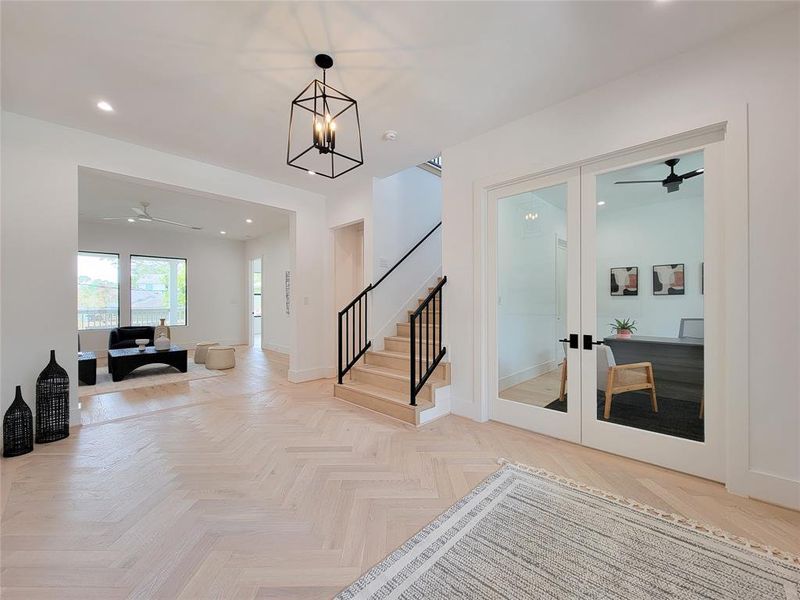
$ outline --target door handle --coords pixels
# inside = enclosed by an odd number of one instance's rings
[[[602,340],[594,341],[591,335],[583,335],[583,350],[592,350],[594,345],[603,345],[604,343]]]
[[[560,339],[557,341],[564,343],[569,343],[569,347],[572,349],[578,349],[578,334],[569,334],[569,339],[565,338],[564,339]]]

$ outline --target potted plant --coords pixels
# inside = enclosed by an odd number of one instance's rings
[[[630,338],[633,332],[637,330],[636,321],[629,319],[615,319],[613,323],[610,324],[612,330],[616,332],[617,337],[624,338]]]

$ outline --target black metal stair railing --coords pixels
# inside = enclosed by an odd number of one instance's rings
[[[376,288],[425,241],[441,226],[441,221],[421,239],[374,284],[370,284],[338,313],[338,335],[337,339],[338,357],[338,370],[337,375],[339,384],[343,383],[343,377],[352,368],[371,346],[368,331],[368,313],[369,293]]]
[[[439,364],[446,353],[446,349],[442,344],[442,290],[447,281],[445,275],[409,317],[410,329],[410,405],[416,406],[416,399],[417,395]],[[438,309],[438,327],[437,324],[437,307]]]

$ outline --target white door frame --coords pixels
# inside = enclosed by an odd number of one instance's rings
[[[492,391],[490,413],[492,419],[554,437],[574,442],[580,442],[580,377],[567,378],[568,409],[566,413],[505,399],[499,397],[497,322],[498,275],[497,262],[498,237],[497,224],[498,203],[500,199],[562,184],[567,184],[566,216],[567,220],[567,333],[579,331],[580,327],[580,203],[580,173],[578,168],[571,168],[494,189],[489,192],[487,205],[488,231],[487,260],[489,265],[487,283],[487,294],[493,301],[488,304],[487,320],[491,323],[490,331],[494,341],[487,349],[489,386]],[[580,373],[581,352],[579,347],[568,351],[567,361],[572,372]]]
[[[581,228],[582,251],[581,274],[585,282],[597,282],[596,237],[596,176],[637,164],[659,162],[675,155],[704,150],[704,240],[705,282],[704,309],[705,327],[704,390],[705,396],[704,443],[612,423],[596,418],[597,389],[596,350],[583,351],[582,374],[582,444],[588,446],[718,481],[725,480],[725,414],[722,395],[725,366],[723,317],[726,308],[725,295],[721,292],[722,228],[716,225],[724,220],[722,143],[725,131],[717,130],[691,139],[672,141],[643,150],[595,162],[581,168],[582,209]],[[584,286],[581,302],[582,334],[591,335],[593,340],[601,340],[603,336],[597,329],[597,286]]]
[[[723,346],[726,367],[722,384],[726,403],[722,409],[725,423],[725,469],[723,479],[731,492],[746,495],[757,488],[760,497],[786,505],[795,505],[793,486],[776,478],[751,470],[749,459],[749,360],[748,356],[749,326],[748,295],[742,292],[748,285],[748,181],[747,104],[724,107],[716,114],[721,119],[705,121],[711,124],[684,131],[647,143],[616,151],[591,159],[579,160],[566,166],[547,169],[535,167],[485,178],[475,182],[473,210],[474,267],[475,272],[474,305],[475,338],[473,348],[473,387],[476,392],[477,418],[482,421],[488,420],[493,390],[490,385],[488,351],[495,338],[488,330],[494,326],[488,314],[491,303],[488,293],[488,194],[495,188],[532,179],[570,167],[580,167],[611,158],[659,146],[672,141],[683,142],[684,147],[692,147],[690,140],[714,131],[725,131],[722,172],[725,203],[725,217],[723,222],[711,225],[721,229],[724,249],[720,273],[726,305],[723,320],[724,337],[719,341]],[[717,308],[706,305],[706,313]]]

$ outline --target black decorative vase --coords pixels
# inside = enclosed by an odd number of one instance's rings
[[[69,433],[69,379],[66,371],[55,361],[55,351],[51,350],[49,363],[38,377],[36,387],[36,443],[48,443],[68,437]]]
[[[3,457],[10,457],[23,455],[32,451],[34,443],[33,436],[33,416],[31,410],[22,398],[21,386],[16,386],[15,398],[4,415],[3,424]]]

